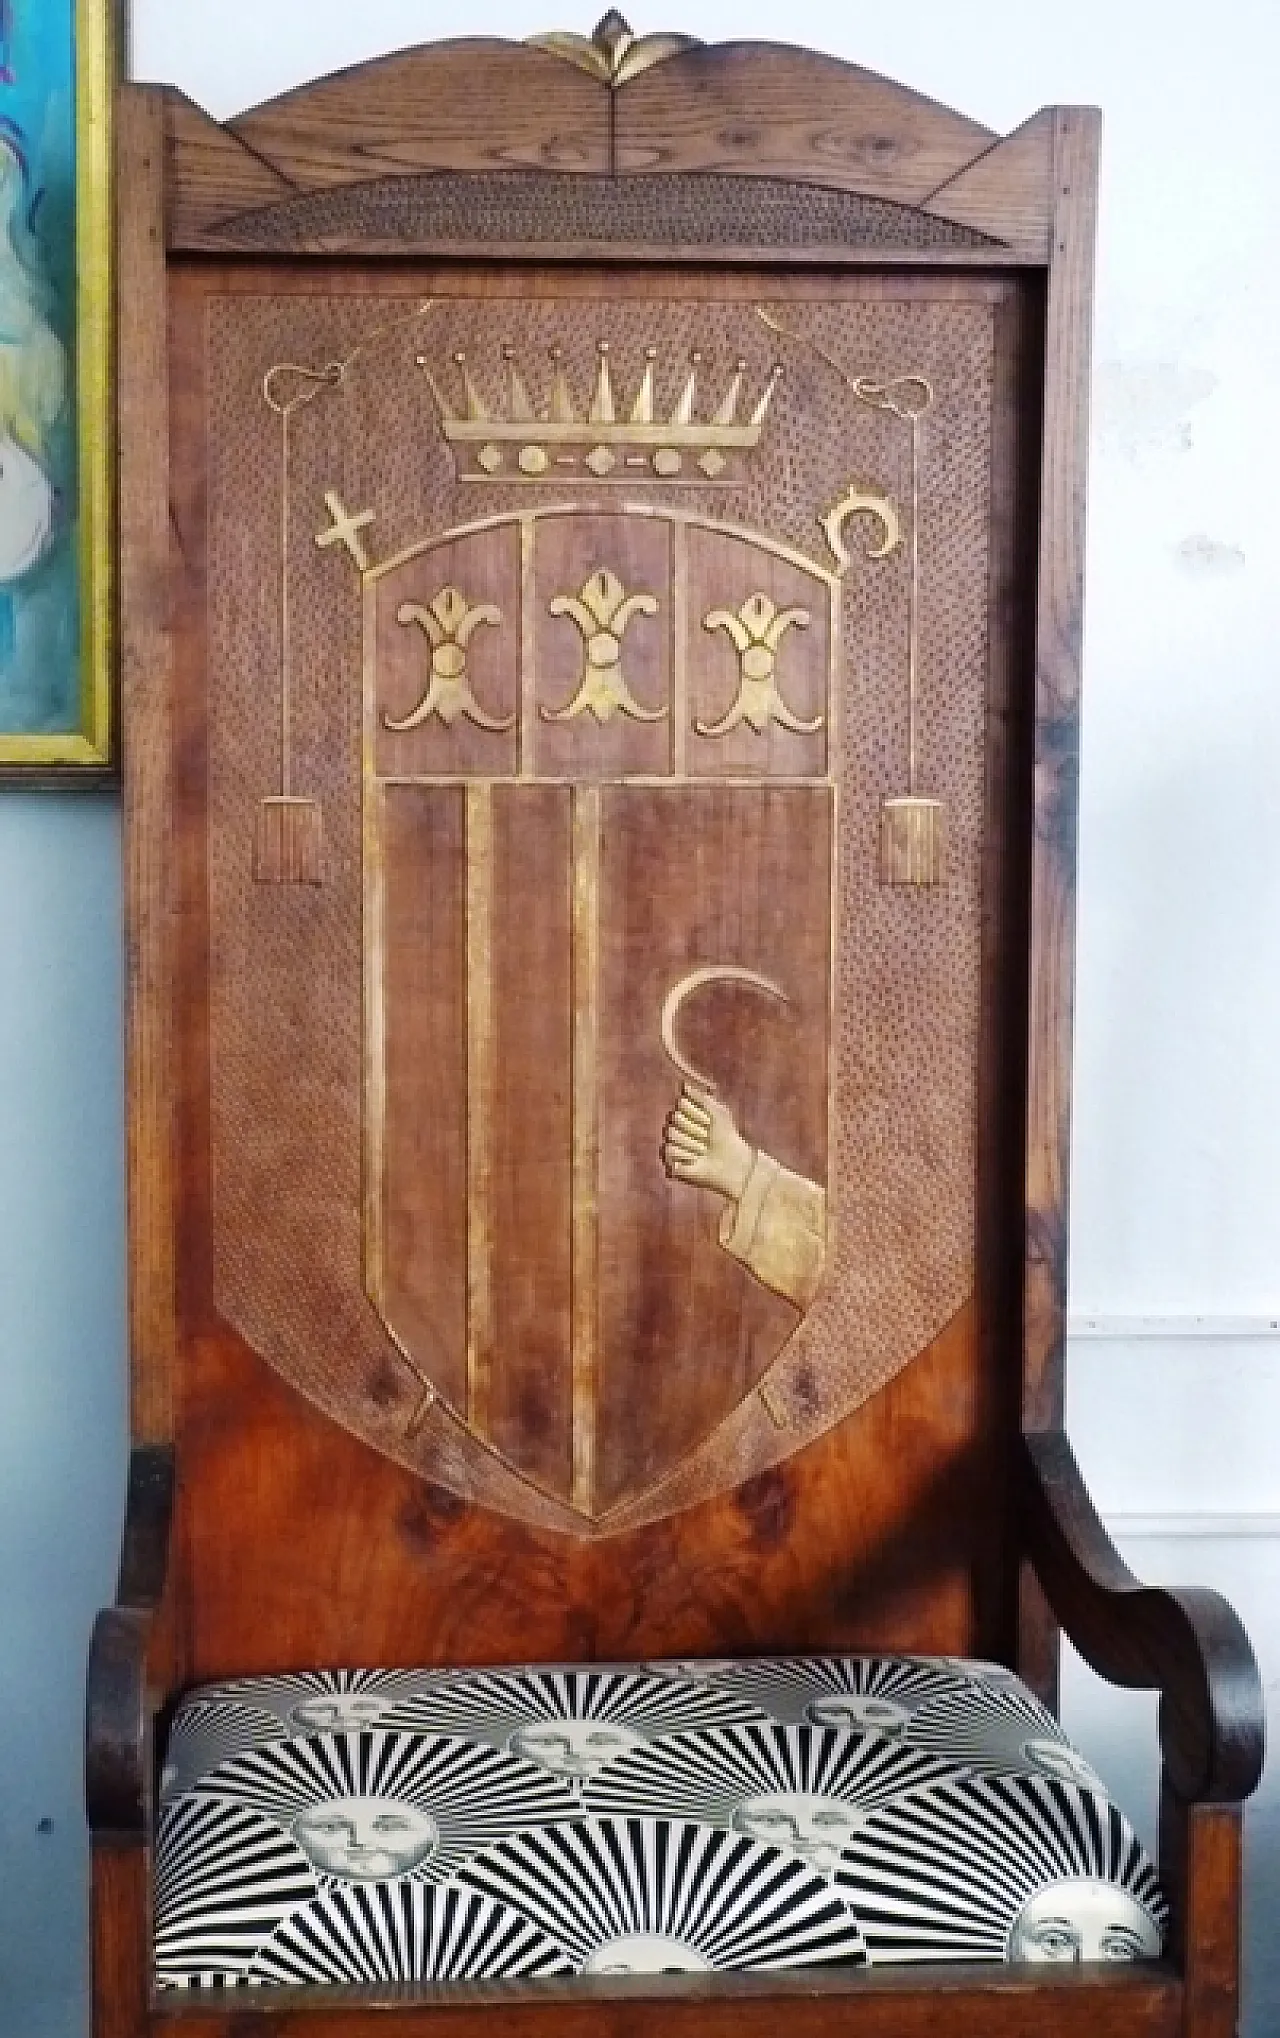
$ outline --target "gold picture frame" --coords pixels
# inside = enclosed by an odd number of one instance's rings
[[[73,68],[73,186],[60,218],[71,228],[70,271],[75,283],[63,302],[60,340],[73,367],[65,398],[74,413],[61,421],[63,441],[71,448],[74,500],[58,504],[63,575],[78,589],[77,629],[58,672],[50,671],[42,716],[17,712],[0,662],[0,780],[67,784],[110,772],[115,762],[114,661],[114,236],[113,114],[120,48],[120,0],[19,0],[6,16],[11,46],[1,51],[0,126],[26,178],[31,166],[21,159],[22,129],[4,104],[27,85],[13,59],[38,58],[37,44],[66,29]],[[56,595],[46,588],[43,599],[50,608]],[[68,250],[51,251],[65,266]],[[0,600],[21,600],[0,590]]]

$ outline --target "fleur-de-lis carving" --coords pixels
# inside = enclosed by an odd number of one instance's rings
[[[726,735],[744,722],[760,734],[774,721],[793,733],[812,734],[822,728],[825,719],[821,713],[808,722],[798,717],[788,706],[779,690],[776,673],[779,646],[789,627],[808,628],[811,618],[809,610],[796,606],[780,609],[767,595],[757,592],[746,599],[735,614],[723,608],[706,614],[703,627],[708,631],[725,630],[739,656],[739,691],[732,705],[717,722],[696,722],[697,734],[711,738]]]
[[[658,722],[667,716],[668,707],[645,708],[633,697],[622,669],[622,640],[627,627],[636,615],[655,615],[660,604],[654,595],[644,592],[628,594],[618,576],[602,567],[589,575],[577,595],[559,595],[550,600],[549,609],[552,616],[568,616],[580,631],[583,641],[583,666],[575,697],[560,709],[541,708],[542,717],[549,722],[567,721],[589,710],[601,724],[617,713],[642,722]]]
[[[396,613],[401,626],[418,626],[431,644],[430,680],[422,699],[406,717],[397,720],[384,713],[385,728],[399,734],[419,727],[435,715],[448,727],[463,717],[489,732],[503,732],[514,726],[515,714],[499,720],[485,713],[474,698],[467,672],[467,648],[475,630],[483,624],[500,625],[502,612],[491,602],[471,606],[458,588],[446,584],[427,606],[404,602]]]

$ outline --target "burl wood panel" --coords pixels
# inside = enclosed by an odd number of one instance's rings
[[[180,1598],[189,1621],[184,1682],[323,1664],[474,1664],[487,1662],[612,1660],[850,1648],[992,1654],[1003,1643],[993,1569],[999,1531],[987,1503],[1004,1442],[993,1383],[974,1376],[972,1312],[967,1311],[857,1416],[787,1461],[682,1515],[615,1538],[582,1539],[505,1518],[372,1450],[305,1401],[230,1334],[204,1335],[186,1351],[179,1534],[188,1555]]]
[[[921,743],[925,788],[948,802],[947,882],[925,894],[881,886],[875,857],[879,799],[905,789],[906,562],[854,560],[837,603],[843,651],[824,740],[837,798],[830,1184],[834,1192],[826,1285],[768,1373],[768,1392],[726,1408],[724,1380],[755,1381],[774,1334],[726,1350],[713,1387],[691,1383],[683,1360],[654,1388],[651,1429],[633,1426],[634,1464],[611,1463],[601,1489],[611,1533],[765,1470],[851,1411],[936,1337],[974,1288],[974,1124],[980,1005],[985,683],[992,633],[987,544],[994,311],[1014,286],[985,280],[672,279],[634,300],[619,279],[559,276],[537,294],[508,271],[442,283],[425,275],[287,277],[259,272],[183,279],[182,347],[200,359],[210,387],[184,407],[184,455],[210,475],[208,523],[183,535],[210,562],[207,661],[194,625],[183,682],[194,731],[208,683],[212,1255],[217,1308],[275,1367],[379,1449],[501,1510],[582,1533],[599,1508],[580,1483],[564,1503],[563,1367],[534,1394],[528,1344],[508,1358],[491,1280],[528,1148],[501,1166],[516,1182],[500,1226],[488,1201],[480,1252],[461,1247],[457,1212],[439,1235],[488,1299],[463,1347],[488,1343],[465,1395],[455,1303],[444,1305],[449,1362],[388,1333],[366,1293],[365,1134],[376,1084],[365,1005],[370,863],[383,811],[361,783],[362,725],[370,734],[373,775],[440,776],[462,786],[512,766],[512,741],[465,718],[392,735],[430,670],[426,636],[400,610],[433,601],[448,578],[503,613],[471,638],[477,696],[502,718],[513,711],[511,648],[518,622],[527,687],[518,752],[525,770],[565,772],[583,785],[677,768],[672,661],[688,668],[684,770],[712,747],[693,726],[710,677],[723,713],[727,643],[703,621],[759,592],[810,610],[779,649],[779,687],[812,720],[828,623],[821,516],[856,476],[909,496],[908,438],[897,419],[856,408],[825,364],[764,330],[752,305],[770,301],[859,373],[927,373],[939,392],[924,455]],[[693,351],[702,353],[698,415],[706,416],[743,358],[747,404],[783,352],[786,371],[741,482],[687,488],[646,480],[638,516],[603,482],[460,482],[427,376],[446,389],[458,345],[491,409],[504,402],[506,340],[543,401],[554,344],[583,407],[607,336],[622,403],[655,345],[660,410],[673,404]],[[278,773],[279,425],[261,401],[261,377],[274,362],[340,360],[368,342],[346,382],[298,413],[293,443],[293,785],[323,810],[324,883],[303,888],[252,883],[254,815]],[[605,563],[659,606],[628,626],[622,654],[639,703],[672,709],[661,724],[590,714],[551,724],[581,672],[582,632],[550,604]],[[373,561],[407,561],[372,580],[377,649],[365,705],[360,578],[340,546],[317,550],[328,489],[375,519],[362,533]],[[739,745],[747,783],[821,767],[817,738]],[[511,1052],[538,1068],[516,1022],[495,1018],[489,1034],[466,1022],[498,1082],[532,1095],[535,1079],[502,1066]],[[402,1289],[424,1305],[428,1249],[407,1243],[438,1189],[408,1188],[398,1226]],[[415,1102],[418,1130],[398,1126],[408,1166],[426,1158],[430,1080],[407,1049],[395,1080]],[[827,891],[823,850],[777,886],[798,926]],[[415,887],[431,883],[431,852],[420,845],[403,900],[410,945],[436,944]],[[391,1017],[437,981],[421,954],[379,992]],[[645,1108],[649,1199],[667,1196],[658,1150],[662,1113]],[[517,599],[511,517],[527,517],[534,550]],[[468,1180],[497,1181],[496,1149],[469,1136]],[[445,1080],[440,1124],[456,1182],[455,1078]],[[716,825],[693,858],[734,864],[729,832]],[[454,526],[497,518],[499,528],[422,550]],[[504,1410],[502,1434],[465,1424],[481,1401]],[[438,981],[447,986],[463,937],[449,920]],[[510,1279],[528,1306],[536,1284],[511,1261]],[[813,570],[785,567],[770,544],[801,553]],[[826,1039],[804,1039],[806,1066],[826,1060]],[[515,984],[518,1006],[541,1000],[540,986]],[[524,1218],[518,1255],[540,1251]],[[688,540],[683,598],[674,561]],[[555,1344],[556,1302],[540,1349]]]

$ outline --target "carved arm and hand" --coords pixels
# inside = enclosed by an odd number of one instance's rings
[[[1151,1588],[1134,1577],[1110,1540],[1090,1498],[1069,1442],[1059,1431],[1024,1436],[1022,1466],[1023,1548],[1062,1628],[1091,1667],[1111,1684],[1160,1690],[1160,1737],[1166,1778],[1185,1804],[1234,1804],[1251,1795],[1259,1780],[1263,1762],[1265,1719],[1261,1676],[1247,1634],[1230,1604],[1214,1591]]]
[[[152,1668],[168,1564],[174,1489],[174,1454],[169,1446],[142,1446],[132,1452],[116,1605],[98,1614],[91,1644],[87,1696],[86,1795],[88,1822],[94,1838],[126,1839],[142,1844],[150,1832],[153,1765],[154,1678]]]
[[[712,1190],[726,1201],[718,1233],[721,1246],[766,1286],[803,1310],[813,1301],[821,1281],[826,1251],[826,1195],[821,1186],[783,1167],[775,1158],[752,1147],[740,1132],[730,1109],[708,1091],[687,1083],[663,1128],[662,1161],[669,1178]]]

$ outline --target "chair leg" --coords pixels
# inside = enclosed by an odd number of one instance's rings
[[[99,1840],[93,1846],[91,1876],[92,1926],[92,2038],[146,2038],[149,2022],[150,1920],[148,1860],[146,1849],[138,1844],[118,1845]]]
[[[1184,1985],[1183,2038],[1238,2038],[1240,1974],[1242,1810],[1238,1805],[1184,1805],[1165,1784],[1161,1796],[1161,1871],[1173,1911],[1174,1953],[1182,1970]]]

